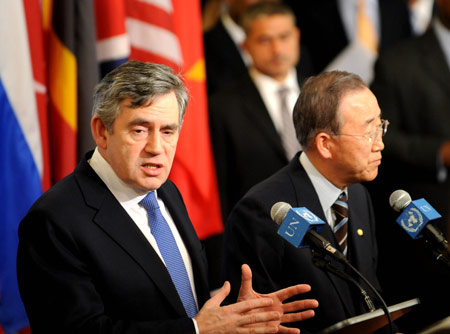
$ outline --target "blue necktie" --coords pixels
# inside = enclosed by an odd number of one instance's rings
[[[148,193],[144,199],[140,203],[147,211],[148,215],[148,219],[152,234],[156,240],[157,244],[173,282],[181,299],[187,314],[192,319],[197,313],[197,308],[186,269],[181,255],[173,235],[167,222],[161,213],[154,191]]]

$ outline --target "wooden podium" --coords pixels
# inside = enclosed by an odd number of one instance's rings
[[[377,309],[377,310],[347,319],[337,323],[323,330],[320,334],[369,334],[389,324],[388,319],[382,309]],[[387,307],[393,321],[399,318],[410,311],[416,305],[420,303],[419,299],[413,299]]]

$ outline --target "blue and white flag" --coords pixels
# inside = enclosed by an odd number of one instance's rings
[[[0,324],[6,333],[13,333],[28,326],[28,322],[18,289],[16,271],[16,257],[18,242],[18,227],[19,223],[33,203],[42,194],[41,178],[43,167],[42,150],[40,128],[29,47],[24,6],[23,1],[2,1],[0,7],[0,39],[2,47],[0,54],[0,152],[1,156],[0,167]]]

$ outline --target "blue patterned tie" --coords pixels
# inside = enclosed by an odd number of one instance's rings
[[[154,191],[148,193],[144,199],[140,203],[147,211],[148,215],[148,219],[152,234],[156,240],[157,244],[173,282],[182,301],[187,314],[192,319],[197,313],[197,308],[186,269],[181,255],[173,235],[167,222],[161,213]]]
[[[344,255],[347,256],[347,245],[348,223],[348,207],[346,194],[343,192],[332,206],[335,212],[336,220],[335,219],[334,233]]]

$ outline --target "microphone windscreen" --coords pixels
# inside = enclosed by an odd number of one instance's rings
[[[288,212],[292,207],[291,205],[285,202],[276,202],[272,207],[270,212],[271,218],[275,221],[277,225],[281,225],[281,224],[285,218]]]
[[[389,201],[390,205],[395,211],[399,212],[406,208],[411,202],[412,201],[411,197],[408,192],[400,189],[395,191],[390,195]]]

